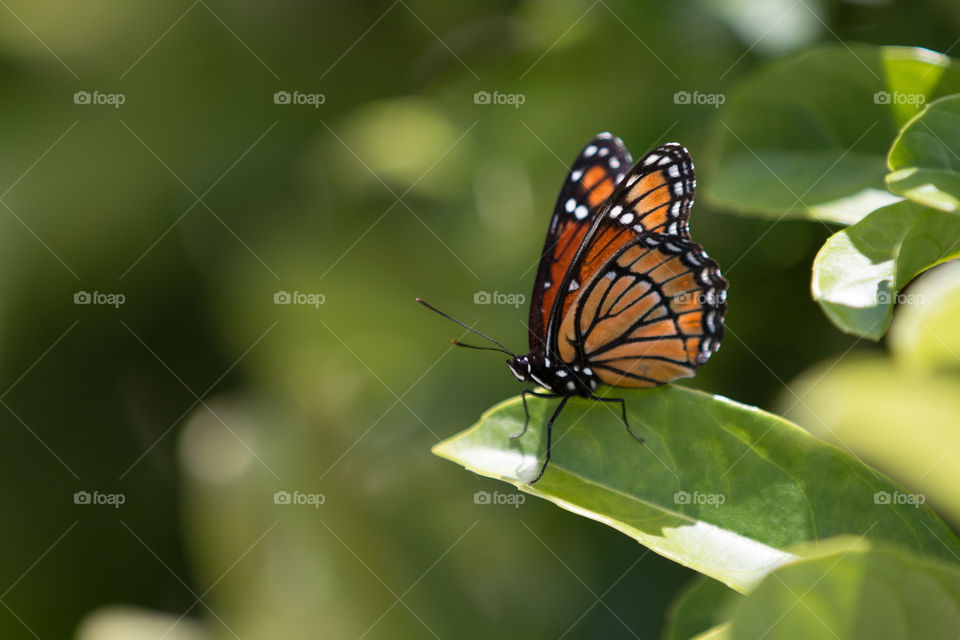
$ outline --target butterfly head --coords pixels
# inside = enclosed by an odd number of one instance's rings
[[[525,355],[518,355],[506,361],[509,368],[513,374],[519,381],[524,382],[531,379],[531,373],[532,369],[529,356]]]

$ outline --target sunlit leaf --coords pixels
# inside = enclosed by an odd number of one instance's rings
[[[839,362],[828,362],[811,369],[790,384],[792,392],[783,396],[785,415],[823,439],[853,451],[860,457],[909,487],[909,491],[890,494],[890,501],[923,502],[956,519],[960,518],[960,498],[955,490],[960,484],[960,453],[957,417],[960,413],[960,375],[929,375],[895,366],[891,359],[877,355],[848,357]]]
[[[837,541],[811,557],[777,569],[743,600],[732,622],[728,636],[734,640],[808,640],[812,638],[841,638],[845,640],[879,640],[908,638],[953,639],[960,628],[960,571],[955,564],[938,563],[898,549],[876,548],[858,541]]]
[[[847,533],[887,540],[935,557],[960,552],[960,542],[931,511],[906,505],[876,504],[875,493],[902,491],[891,481],[783,419],[750,406],[682,387],[667,386],[643,391],[616,390],[616,395],[628,398],[628,421],[647,441],[642,444],[628,436],[614,408],[591,400],[572,399],[556,425],[553,460],[542,479],[533,486],[527,483],[539,470],[545,435],[543,427],[556,401],[529,399],[532,426],[522,439],[508,438],[523,427],[524,411],[519,398],[510,399],[488,411],[475,426],[434,446],[434,452],[482,475],[498,478],[571,511],[599,521],[630,535],[656,552],[740,590],[747,590],[772,568],[795,558],[786,549],[791,545]]]
[[[905,301],[909,303],[900,307],[891,327],[889,335],[889,345],[898,362],[912,369],[931,371],[943,370],[960,371],[960,323],[956,322],[960,315],[960,260],[940,266],[918,278],[911,287]]]
[[[888,188],[894,192],[924,205],[955,213],[960,205],[960,158],[957,154],[960,149],[960,96],[948,96],[932,103],[907,123],[891,148],[888,161],[892,173],[886,177]]]
[[[876,340],[886,332],[899,291],[914,277],[930,267],[960,255],[960,217],[905,201],[875,211],[856,224],[831,236],[820,250],[814,262],[811,287],[813,296],[832,322],[842,331]]]

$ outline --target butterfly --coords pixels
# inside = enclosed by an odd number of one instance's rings
[[[506,364],[518,381],[534,383],[546,391],[523,390],[521,396],[527,417],[522,431],[510,437],[522,437],[530,423],[526,396],[561,399],[547,424],[546,459],[532,484],[543,476],[551,457],[552,426],[571,397],[578,396],[620,405],[621,418],[631,436],[642,442],[628,424],[624,399],[596,396],[598,385],[639,388],[652,387],[690,376],[719,349],[723,336],[728,283],[716,262],[690,237],[689,222],[697,182],[689,152],[679,143],[668,143],[655,148],[634,164],[621,139],[601,132],[581,150],[563,184],[549,226],[534,285],[529,318],[529,354],[517,355],[495,340],[418,299],[420,303],[499,347],[477,347],[453,341],[460,346],[500,351],[512,356]]]

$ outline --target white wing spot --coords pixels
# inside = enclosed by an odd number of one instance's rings
[[[609,153],[609,149],[605,147],[599,149],[598,155],[601,156],[605,156]]]
[[[678,233],[678,225],[676,221],[674,221],[668,226],[667,230],[669,234],[673,235],[677,235]]]
[[[555,375],[560,378],[563,378],[568,376],[568,372],[566,370],[560,369],[558,370],[557,370]]]
[[[568,213],[572,213],[578,204],[574,198],[571,198],[566,201],[565,205],[565,209]]]
[[[619,168],[620,164],[619,160],[615,157],[611,157],[608,162],[609,166],[614,169],[615,169]]]
[[[617,275],[615,271],[611,270],[608,270],[604,275],[605,278],[611,280],[611,281],[615,279]]]
[[[619,218],[619,221],[621,224],[628,225],[633,222],[634,218],[635,217],[633,213],[628,212]]]
[[[682,202],[678,200],[671,207],[670,215],[674,217],[679,216],[681,211],[682,206]]]
[[[615,218],[619,216],[622,211],[622,206],[618,205],[616,205],[611,208],[610,213],[609,212],[610,217]]]
[[[548,281],[544,281],[543,286],[544,289],[548,289],[552,286],[552,282]]]
[[[668,176],[675,178],[679,177],[680,173],[679,167],[675,164],[668,167]]]
[[[673,183],[673,190],[676,196],[682,195],[684,191],[684,187],[682,182],[678,181],[678,182]]]
[[[588,211],[587,207],[583,205],[580,205],[576,207],[574,214],[577,219],[581,220],[587,217]]]
[[[569,380],[566,385],[566,388],[570,391],[571,391],[575,390],[576,386],[574,382],[575,381]]]
[[[583,170],[578,169],[571,172],[570,176],[570,180],[575,182],[578,181],[583,174]]]
[[[568,291],[575,291],[579,289],[579,283],[575,280],[571,280],[569,286]]]
[[[661,156],[656,154],[652,154],[646,158],[643,165],[647,166],[651,165],[655,163],[661,159]]]
[[[584,149],[583,155],[586,157],[590,157],[594,155],[597,151],[597,147],[594,145],[590,145]]]

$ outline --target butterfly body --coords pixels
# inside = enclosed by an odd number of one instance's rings
[[[599,384],[599,379],[589,366],[582,366],[577,363],[570,365],[554,363],[541,352],[534,351],[529,354],[515,357],[507,362],[508,366],[515,377],[522,382],[531,382],[542,387],[551,393],[563,396],[573,396],[592,397]]]

